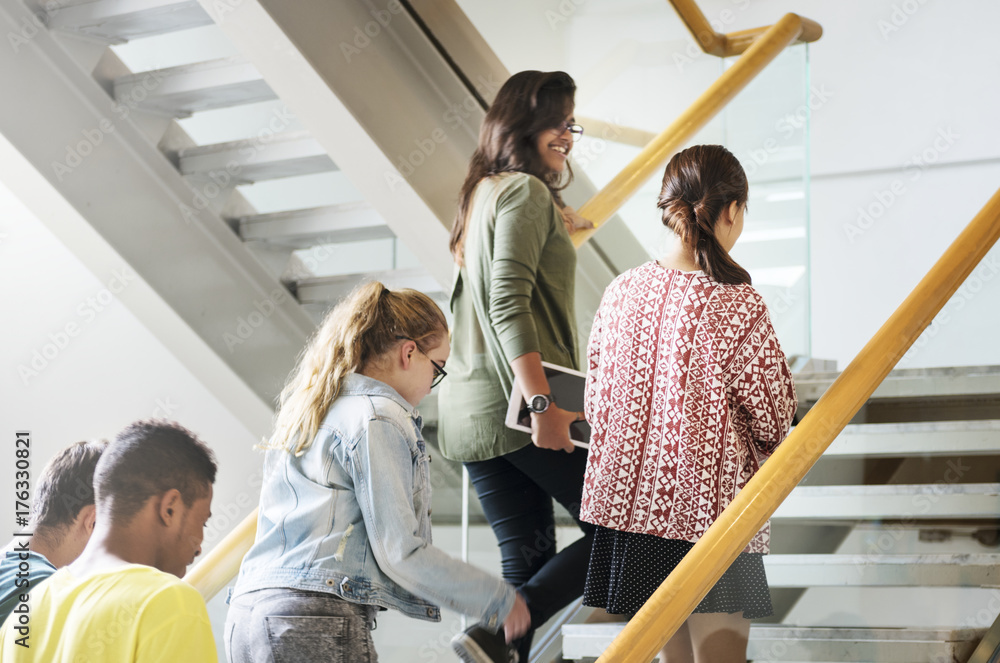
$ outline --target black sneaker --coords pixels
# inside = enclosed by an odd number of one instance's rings
[[[518,663],[519,657],[517,652],[513,646],[507,644],[502,628],[499,633],[494,633],[477,624],[469,627],[464,631],[457,634],[451,641],[452,648],[465,663]]]

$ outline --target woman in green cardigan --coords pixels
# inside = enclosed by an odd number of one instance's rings
[[[450,244],[457,266],[451,302],[454,319],[449,377],[440,394],[439,446],[446,457],[464,462],[501,549],[503,577],[516,586],[527,602],[535,628],[582,594],[592,541],[592,526],[578,520],[587,451],[572,446],[568,426],[583,414],[564,410],[552,401],[542,361],[578,369],[574,307],[576,256],[569,232],[589,225],[563,204],[559,192],[573,175],[566,159],[583,130],[573,119],[575,83],[565,72],[523,71],[511,77],[501,88],[484,121],[460,198]],[[466,662],[510,661],[514,648],[527,662],[532,631],[511,646],[502,637],[477,624],[456,636],[452,646]],[[515,378],[533,407],[531,436],[504,426],[508,398]],[[556,554],[553,497],[567,509],[585,533],[583,537]]]

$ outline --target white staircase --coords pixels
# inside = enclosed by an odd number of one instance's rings
[[[1000,484],[980,479],[1000,476],[1000,422],[996,419],[1000,389],[1000,367],[961,368],[894,371],[859,415],[880,423],[855,423],[845,429],[800,486],[796,487],[774,515],[772,554],[764,558],[769,584],[776,591],[804,590],[803,599],[812,591],[893,592],[905,588],[927,588],[916,600],[928,612],[936,611],[935,596],[962,588],[1000,588],[1000,550],[968,541],[968,535],[995,530],[1000,512]],[[958,616],[935,627],[899,627],[899,618],[887,613],[882,624],[868,616],[855,622],[841,614],[844,624],[753,624],[747,658],[760,661],[871,661],[927,663],[967,661],[986,631],[983,623],[971,628],[966,618]],[[624,626],[613,624],[573,624],[562,627],[564,659],[594,661]],[[807,410],[836,378],[836,374],[799,375],[796,382],[803,410]],[[851,533],[836,540],[826,552],[801,552],[810,531],[826,527]],[[931,418],[952,412],[965,419],[897,422],[887,420],[916,412]],[[992,545],[995,537],[985,536],[978,539]],[[898,605],[899,610],[912,610],[912,605]],[[920,552],[904,551],[914,544]],[[872,543],[859,546],[857,538]]]
[[[103,58],[113,62],[116,73],[105,86],[119,104],[126,105],[135,114],[174,120],[161,143],[165,156],[198,193],[207,192],[208,207],[223,218],[272,276],[280,279],[314,320],[361,281],[377,278],[395,286],[417,287],[442,300],[442,285],[410,256],[375,209],[358,195],[342,197],[345,185],[331,186],[329,177],[336,177],[338,168],[322,145],[301,127],[289,110],[283,109],[279,118],[262,126],[244,139],[197,143],[183,128],[181,120],[206,111],[230,110],[232,118],[239,118],[241,108],[250,113],[253,105],[279,98],[254,65],[237,55],[154,70],[130,72],[110,51]],[[102,0],[71,3],[42,12],[47,27],[71,41],[80,37],[115,45],[150,37],[195,35],[204,40],[204,33],[195,31],[214,22],[199,2],[170,0]],[[327,203],[320,207],[303,206],[303,197],[271,188],[267,210],[257,209],[243,185],[269,183],[285,178],[301,180],[302,186],[285,187],[299,193],[304,187]],[[321,256],[348,255],[356,260],[303,260],[295,254],[319,248]],[[228,40],[220,30],[211,39]],[[346,245],[340,252],[334,245]]]

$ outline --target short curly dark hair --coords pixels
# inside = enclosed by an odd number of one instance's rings
[[[157,420],[142,420],[130,424],[116,436],[102,456],[95,473],[96,501],[99,513],[107,513],[113,523],[126,524],[150,498],[174,489],[179,491],[185,504],[189,506],[207,494],[216,477],[217,468],[214,453],[190,431],[177,423]]]
[[[60,451],[47,462],[38,478],[31,507],[31,526],[35,532],[47,530],[58,532],[71,525],[84,507],[95,504],[94,479],[95,469],[102,454],[108,444],[106,440],[76,442]]]

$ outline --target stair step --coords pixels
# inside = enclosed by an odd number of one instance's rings
[[[359,284],[374,280],[379,281],[391,289],[410,288],[423,292],[429,296],[440,301],[445,299],[444,290],[434,277],[421,268],[412,268],[388,271],[341,275],[303,279],[295,282],[295,289],[299,303],[334,303],[347,295]]]
[[[237,57],[231,57],[128,75],[116,79],[114,83],[114,96],[120,103],[148,111],[164,113],[174,117],[186,116],[195,112],[276,99],[276,95],[253,65]]]
[[[877,458],[881,457],[926,456],[1000,455],[1000,420],[975,420],[969,421],[875,424],[859,424],[847,426],[824,454],[824,458],[832,457],[847,458],[854,457]]]
[[[770,661],[877,662],[884,661],[915,663],[931,663],[966,660],[984,634],[984,629],[873,628],[835,627],[820,628],[753,624],[751,628],[747,652],[747,660]],[[593,660],[600,656],[623,628],[623,623],[585,624],[563,626],[563,658],[571,660]]]
[[[258,241],[273,245],[301,249],[320,244],[340,243],[393,238],[393,233],[375,209],[368,202],[358,202],[330,206],[242,217],[238,219],[239,234],[244,241]]]
[[[974,395],[1000,395],[1000,366],[976,366],[917,369],[900,369],[891,371],[874,393],[872,398],[908,398]],[[840,375],[839,371],[827,373],[803,373],[795,376],[796,393],[800,401],[816,401]]]
[[[97,0],[91,2],[54,8],[47,12],[47,26],[52,30],[77,33],[112,43],[121,43],[134,39],[204,26],[212,23],[212,19],[196,0],[179,1],[175,0]]]
[[[959,484],[935,483],[937,484],[849,486],[800,486],[795,488],[773,515],[774,519],[813,521],[917,520],[938,518],[953,519],[995,519],[1000,513],[1000,483]]]
[[[763,557],[769,586],[774,587],[893,586],[935,586],[968,587],[1000,586],[1000,554],[907,554],[903,555],[857,554],[773,554]]]
[[[265,180],[335,171],[337,167],[320,144],[306,132],[288,132],[276,136],[265,142],[254,139],[194,147],[180,151],[178,155],[180,173],[186,176],[199,177],[210,177],[220,183],[220,177],[227,177],[230,181],[241,184]]]

